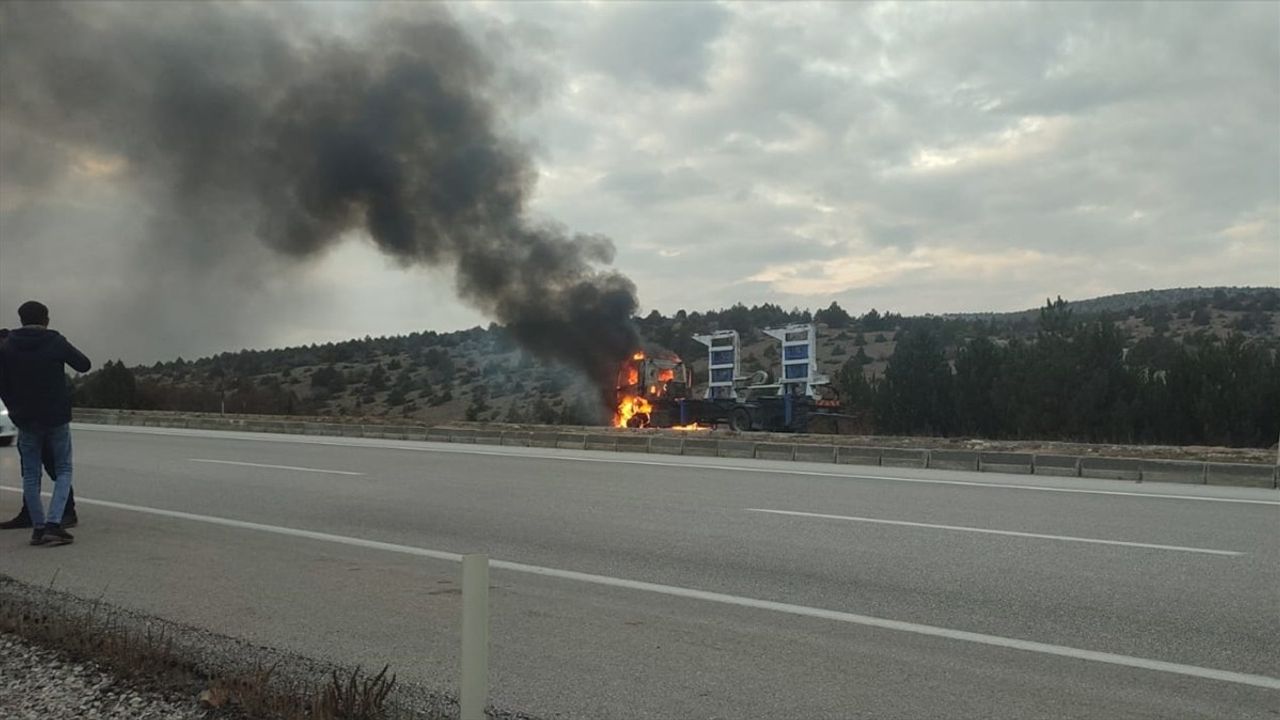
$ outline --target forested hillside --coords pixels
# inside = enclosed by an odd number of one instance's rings
[[[1074,303],[1055,301],[1038,310],[1007,314],[908,317],[872,309],[854,315],[835,303],[816,312],[767,305],[703,312],[652,313],[635,321],[646,343],[674,350],[691,363],[697,378],[705,379],[705,350],[691,335],[724,328],[738,329],[744,339],[744,371],[777,371],[777,347],[760,330],[793,322],[817,322],[820,330],[820,362],[861,432],[1092,441],[1266,446],[1275,443],[1280,426],[1280,378],[1276,358],[1280,340],[1280,288],[1194,288],[1133,293]],[[586,424],[607,421],[608,413],[581,379],[561,368],[542,364],[521,351],[499,326],[448,333],[427,332],[264,351],[248,350],[189,361],[181,358],[132,369],[114,361],[77,381],[77,401],[84,406],[287,414],[408,417],[428,424],[461,419],[524,422]]]

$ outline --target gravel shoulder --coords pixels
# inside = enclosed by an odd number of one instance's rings
[[[0,633],[0,716],[12,720],[48,720],[52,718],[82,718],[86,720],[196,720],[207,716],[194,701],[181,701],[158,692],[133,689],[96,663],[71,661],[56,651],[36,646],[12,634]]]
[[[232,696],[248,697],[255,706],[277,708],[285,699],[301,699],[305,705],[328,689],[333,679],[348,680],[353,669],[101,603],[50,588],[30,585],[0,573],[0,720],[52,720],[88,718],[239,720],[263,717],[312,717],[311,713],[251,711]],[[357,715],[385,720],[449,720],[458,716],[457,700],[402,680],[394,683],[380,713]],[[491,707],[487,715],[496,720],[537,720],[532,715]],[[201,703],[212,693],[216,699],[212,708]],[[381,668],[364,669],[364,679]]]

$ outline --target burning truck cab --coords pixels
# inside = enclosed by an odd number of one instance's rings
[[[617,381],[617,410],[614,423],[618,427],[669,427],[678,424],[678,402],[690,397],[692,382],[691,372],[678,355],[665,351],[638,351],[620,369]]]

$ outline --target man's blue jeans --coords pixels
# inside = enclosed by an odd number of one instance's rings
[[[42,528],[48,523],[61,524],[66,503],[72,484],[72,450],[69,424],[48,427],[37,423],[31,423],[19,428],[18,445],[22,471],[24,500],[29,511],[33,527]],[[44,442],[49,443],[53,453],[55,475],[52,500],[46,517],[40,493],[42,472],[41,455]]]

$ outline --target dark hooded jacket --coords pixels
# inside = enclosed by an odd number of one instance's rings
[[[12,420],[19,428],[36,424],[51,427],[68,423],[71,419],[71,394],[65,374],[64,364],[79,372],[87,372],[91,366],[90,360],[58,332],[37,326],[26,326],[11,331],[6,339],[0,343],[0,398],[8,409]]]

